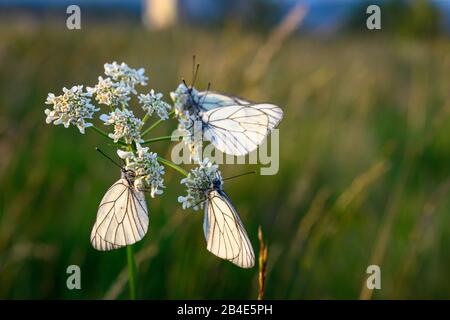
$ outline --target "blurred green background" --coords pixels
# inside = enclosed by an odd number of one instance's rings
[[[99,202],[105,191],[120,176],[116,167],[95,152],[95,146],[102,146],[110,153],[114,152],[105,139],[88,130],[85,137],[72,127],[45,125],[44,102],[49,91],[58,95],[62,88],[77,84],[94,85],[106,62],[123,61],[132,67],[144,67],[150,78],[149,86],[163,92],[167,98],[183,76],[189,80],[193,53],[201,65],[197,87],[202,90],[210,81],[213,89],[231,93],[257,101],[270,101],[282,107],[285,115],[280,127],[280,170],[276,176],[249,175],[226,183],[225,188],[240,214],[256,252],[258,248],[257,229],[260,224],[269,243],[269,255],[266,294],[267,299],[353,299],[371,297],[365,288],[367,265],[380,264],[382,289],[373,291],[373,299],[428,298],[449,298],[450,242],[450,43],[446,34],[418,37],[381,31],[344,32],[324,37],[277,32],[276,27],[258,32],[232,22],[213,27],[185,24],[162,30],[147,30],[137,23],[117,22],[85,23],[79,31],[67,31],[64,20],[42,23],[2,23],[0,30],[0,298],[119,299],[128,297],[125,248],[105,253],[95,251],[88,240]],[[148,236],[135,246],[138,265],[138,297],[146,299],[171,299],[256,298],[258,269],[243,270],[210,254],[206,249],[202,231],[203,212],[182,211],[176,197],[184,192],[179,183],[181,176],[168,168],[164,195],[147,201],[151,212]],[[82,290],[68,290],[66,268],[73,264],[81,266]],[[224,166],[223,176],[241,173],[258,166]],[[170,159],[171,144],[159,141],[152,148]],[[153,135],[165,135],[173,130],[176,121],[167,121]]]

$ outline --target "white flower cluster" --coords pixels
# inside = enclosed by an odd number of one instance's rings
[[[111,77],[114,81],[119,82],[128,87],[130,91],[134,94],[136,94],[135,86],[138,84],[143,85],[147,84],[148,77],[145,76],[145,71],[143,68],[135,69],[128,67],[128,65],[122,62],[119,66],[115,61],[111,64],[106,63],[104,66],[105,75]]]
[[[66,128],[71,124],[76,125],[81,133],[85,133],[85,128],[94,125],[84,120],[93,118],[93,114],[100,109],[93,105],[93,101],[110,107],[109,115],[104,114],[99,118],[107,125],[113,125],[114,129],[113,133],[107,135],[117,143],[122,137],[125,143],[129,144],[142,142],[141,131],[148,117],[155,114],[162,120],[168,119],[171,106],[162,100],[163,95],[152,90],[147,94],[137,94],[136,85],[146,85],[148,80],[143,68],[137,69],[130,68],[127,64],[114,62],[104,64],[104,76],[99,76],[97,84],[93,87],[87,87],[83,93],[83,86],[75,86],[70,89],[63,88],[63,95],[57,96],[51,93],[47,97],[46,104],[53,104],[53,110],[45,109],[46,123],[63,124]],[[132,95],[136,95],[142,108],[146,113],[146,117],[142,120],[134,115],[129,106]]]
[[[183,142],[188,146],[190,153],[190,158],[195,161],[199,161],[202,147],[202,133],[201,122],[198,115],[189,108],[192,104],[198,103],[199,96],[198,95],[198,91],[194,88],[189,89],[184,83],[181,83],[174,92],[171,92],[170,95],[173,101],[175,113],[178,119],[178,130],[183,137]]]
[[[125,63],[119,64],[115,62],[111,64],[104,64],[104,73],[108,77],[104,78],[100,76],[96,85],[88,90],[95,98],[98,103],[112,107],[127,106],[130,99],[130,93],[137,94],[135,87],[137,84],[146,85],[148,79],[144,74],[144,69],[142,68],[137,70],[129,67]]]
[[[168,111],[172,108],[169,104],[161,100],[164,94],[160,93],[157,93],[152,89],[149,94],[143,95],[145,94],[139,94],[138,98],[143,110],[150,116],[155,113],[159,116],[161,120],[165,120],[169,118]]]
[[[85,119],[92,119],[95,112],[99,110],[95,106],[91,104],[91,94],[83,91],[83,86],[73,86],[71,89],[63,88],[63,94],[56,97],[53,93],[49,93],[45,103],[49,105],[53,105],[53,110],[45,109],[45,114],[47,115],[46,122],[48,124],[52,122],[56,125],[63,124],[65,128],[68,128],[70,124],[76,125],[81,133],[84,134],[86,127],[92,126],[90,122],[85,122]]]
[[[182,137],[182,141],[188,146],[190,154],[190,159],[192,159],[196,162],[198,162],[201,156],[202,145],[202,134],[203,136],[202,127],[202,122],[197,119],[196,115],[190,114],[188,110],[178,115],[178,126],[177,130]]]
[[[192,169],[186,178],[182,179],[180,183],[185,185],[187,188],[187,196],[178,196],[178,200],[182,205],[183,209],[190,208],[197,210],[203,208],[204,201],[207,199],[207,192],[213,188],[216,185],[222,186],[223,180],[217,164],[214,164],[206,157],[196,168]]]
[[[114,133],[110,133],[108,136],[114,140],[117,143],[119,139],[123,138],[126,144],[131,144],[133,141],[137,143],[142,142],[141,136],[140,129],[142,125],[142,120],[134,116],[133,112],[128,109],[121,110],[116,107],[115,111],[109,113],[109,115],[103,114],[100,116],[100,120],[104,121],[105,125],[114,125]]]
[[[136,144],[137,149],[136,153],[120,150],[116,150],[119,157],[126,160],[125,170],[132,170],[135,174],[134,186],[138,190],[145,190],[147,185],[150,190],[151,197],[154,197],[163,193],[164,183],[163,176],[165,172],[163,166],[158,162],[156,153],[150,152],[148,147],[143,148],[140,144]]]
[[[97,102],[111,107],[128,106],[128,102],[130,99],[130,91],[127,86],[120,82],[115,82],[110,78],[104,78],[100,76],[98,78],[98,83],[93,87],[88,87],[87,89],[90,94],[95,97]]]

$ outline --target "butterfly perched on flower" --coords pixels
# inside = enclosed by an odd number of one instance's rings
[[[91,233],[91,242],[94,248],[101,251],[107,251],[136,243],[144,237],[147,232],[149,223],[149,215],[144,192],[148,191],[152,197],[162,193],[164,168],[157,161],[156,154],[148,151],[148,148],[143,148],[138,143],[136,152],[118,150],[119,157],[127,161],[125,167],[122,167],[97,147],[97,150],[110,160],[117,166],[121,168],[121,178],[114,183],[107,191],[101,201],[98,210],[96,220]]]
[[[189,123],[186,128],[193,136],[193,123],[197,121],[201,121],[201,128],[204,139],[209,141],[219,150],[229,155],[242,156],[254,151],[258,146],[262,144],[267,135],[278,125],[283,116],[283,112],[281,108],[273,104],[267,103],[255,103],[236,97],[230,96],[209,90],[200,92],[183,82],[178,87],[171,95],[175,108],[175,112],[180,118]]]
[[[255,260],[255,255],[251,244],[245,229],[237,212],[231,201],[223,190],[221,180],[216,178],[210,187],[206,191],[206,195],[207,199],[204,211],[204,222],[203,226],[205,238],[207,242],[207,250],[219,257],[230,261],[237,266],[244,268],[250,268],[254,266]]]
[[[149,223],[148,210],[145,198],[144,192],[134,186],[135,175],[133,171],[122,169],[121,178],[114,183],[107,191],[101,201],[98,210],[96,220],[91,233],[91,243],[95,249],[102,251],[107,251],[136,243],[144,237],[147,231]]]
[[[255,260],[255,255],[251,243],[240,218],[235,208],[223,188],[223,179],[217,165],[211,162],[206,157],[197,167],[191,170],[187,177],[180,182],[187,187],[187,196],[179,196],[178,201],[182,203],[184,209],[192,207],[195,211],[204,206],[204,214],[203,229],[208,251],[221,258],[225,259],[242,268],[250,268],[254,266]]]

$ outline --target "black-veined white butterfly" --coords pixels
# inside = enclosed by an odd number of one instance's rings
[[[215,179],[212,183],[210,189],[206,191],[206,202],[204,210],[204,219],[203,228],[205,237],[207,244],[207,250],[220,258],[225,259],[242,268],[250,268],[254,266],[255,260],[255,255],[248,236],[236,210],[228,197],[223,190],[220,179]]]
[[[135,175],[133,171],[122,169],[121,170],[121,178],[117,181],[108,189],[100,203],[97,214],[96,220],[91,233],[91,242],[94,248],[101,251],[107,251],[136,243],[143,238],[148,229],[149,220],[147,207],[144,192],[135,188],[134,183]]]
[[[209,141],[219,150],[227,154],[239,156],[245,155],[255,150],[258,146],[262,144],[267,135],[278,125],[283,116],[283,112],[281,108],[275,105],[267,103],[254,103],[243,99],[209,91],[198,92],[195,88],[187,86],[183,81],[178,88],[174,95],[188,95],[181,100],[184,101],[183,110],[188,110],[195,120],[202,122],[203,138]]]

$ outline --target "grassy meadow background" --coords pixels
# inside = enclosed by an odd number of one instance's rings
[[[145,67],[151,87],[164,92],[166,99],[183,76],[190,79],[192,53],[201,64],[197,87],[202,89],[211,81],[212,89],[231,93],[257,101],[270,101],[283,107],[285,115],[280,127],[280,170],[276,176],[249,175],[226,183],[225,188],[240,213],[256,252],[258,248],[257,229],[261,225],[269,244],[269,256],[266,297],[270,299],[352,299],[371,297],[364,289],[367,265],[381,265],[382,289],[373,292],[373,299],[426,298],[450,298],[450,240],[450,41],[446,38],[419,39],[388,36],[382,32],[317,39],[305,36],[291,36],[274,50],[266,65],[257,65],[255,58],[271,46],[267,33],[248,32],[234,25],[208,30],[186,26],[159,32],[145,31],[138,25],[83,25],[82,31],[68,31],[62,23],[26,27],[2,24],[0,30],[0,298],[124,299],[128,297],[125,249],[102,253],[92,249],[89,239],[98,204],[105,191],[120,176],[116,167],[95,152],[95,146],[102,146],[111,153],[106,140],[89,129],[84,137],[75,129],[45,124],[44,103],[48,92],[59,94],[63,86],[95,84],[105,62],[124,61],[132,67]],[[136,247],[138,266],[138,297],[147,299],[186,298],[257,298],[257,269],[243,270],[210,254],[206,249],[202,231],[203,212],[182,211],[176,199],[184,191],[179,184],[180,175],[167,167],[165,193],[155,199],[148,198],[150,225],[148,235]],[[68,290],[66,268],[73,264],[81,266],[82,290]],[[258,166],[225,166],[223,176],[241,173]],[[170,143],[158,142],[152,148],[170,158]],[[177,123],[168,120],[153,136],[167,135]]]

